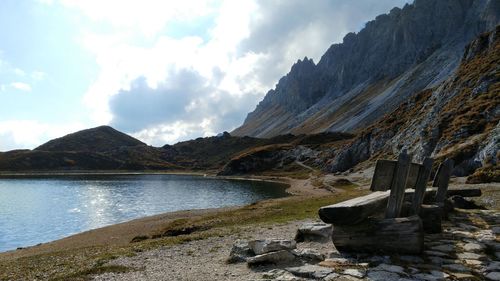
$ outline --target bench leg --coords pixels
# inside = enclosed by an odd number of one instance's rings
[[[333,226],[332,240],[336,248],[341,251],[366,252],[398,253],[407,254],[417,254],[422,252],[423,248],[423,227],[421,219],[417,216],[410,216],[412,217],[381,219],[371,218],[357,225],[345,226]]]

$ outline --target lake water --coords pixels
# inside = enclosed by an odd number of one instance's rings
[[[249,204],[263,199],[285,197],[284,185],[254,181],[229,180],[179,175],[110,175],[105,176],[71,176],[44,178],[0,179],[0,252],[59,239],[80,232],[141,217],[167,212],[182,210],[212,208]]]

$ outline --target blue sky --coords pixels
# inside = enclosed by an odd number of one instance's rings
[[[396,6],[400,7],[410,0],[316,0],[312,1],[246,0],[123,1],[113,0],[5,0],[0,2],[0,111],[0,152],[16,148],[33,148],[48,140],[81,129],[107,124],[156,146],[231,130],[241,124],[246,116],[300,57],[309,56],[316,62],[332,43],[339,42],[347,32],[360,30],[366,22]]]

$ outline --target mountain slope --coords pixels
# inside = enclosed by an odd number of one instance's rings
[[[485,167],[495,170],[498,178],[498,164],[500,157],[500,25],[495,30],[481,35],[467,46],[460,65],[454,75],[434,88],[423,91],[399,106],[395,111],[384,116],[380,121],[364,130],[350,143],[328,160],[328,171],[344,171],[365,160],[381,156],[396,155],[404,148],[408,149],[416,161],[422,161],[424,157],[431,156],[439,160],[448,157],[455,160],[454,174],[460,176],[468,175],[478,168]]]
[[[232,135],[262,137],[268,137],[289,133],[297,134],[330,131],[354,131],[364,128],[394,109],[414,94],[424,89],[434,87],[447,78],[455,71],[461,59],[465,45],[481,33],[490,30],[498,24],[500,19],[500,0],[417,0],[411,5],[406,5],[403,9],[395,8],[388,14],[378,16],[374,21],[368,22],[363,30],[356,34],[352,33],[345,36],[342,44],[332,45],[316,65],[309,59],[299,60],[285,77],[281,78],[275,89],[269,91],[253,112],[249,113],[243,125],[232,132]]]

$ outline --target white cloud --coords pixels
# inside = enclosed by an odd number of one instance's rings
[[[358,29],[367,21],[397,5],[402,5],[406,0],[363,1],[361,4],[337,0],[319,0],[312,2],[294,0],[284,1],[232,0],[206,1],[134,1],[60,0],[63,5],[79,11],[97,24],[109,24],[113,27],[105,32],[98,28],[85,28],[79,40],[84,47],[93,54],[100,69],[100,73],[83,98],[83,102],[90,110],[93,119],[96,124],[116,124],[117,128],[132,133],[148,143],[174,142],[184,139],[233,129],[262,98],[266,91],[273,87],[279,78],[287,73],[294,62],[305,56],[312,57],[316,63],[331,44],[340,41],[345,33]],[[196,22],[199,17],[213,17],[213,24],[200,31],[179,36],[169,34],[167,28],[183,22]],[[196,73],[204,83],[199,91],[176,91],[172,94],[172,84],[178,83],[178,74],[184,71]],[[132,86],[140,78],[144,78],[143,92],[135,91]],[[173,110],[175,104],[181,108]]]
[[[26,75],[26,73],[22,70],[18,68],[14,68],[13,71],[16,75],[22,77]]]
[[[44,80],[47,76],[48,75],[44,72],[40,71],[33,71],[31,74],[31,78],[36,81],[40,81]]]
[[[12,87],[18,90],[23,91],[30,92],[32,89],[30,85],[26,83],[20,82],[14,82],[10,84],[11,86]]]
[[[44,123],[33,120],[12,120],[8,121],[0,121],[0,151],[6,151],[14,149],[32,149],[51,139],[62,136],[75,131],[83,129],[84,125],[79,123],[59,124],[54,124]]]

